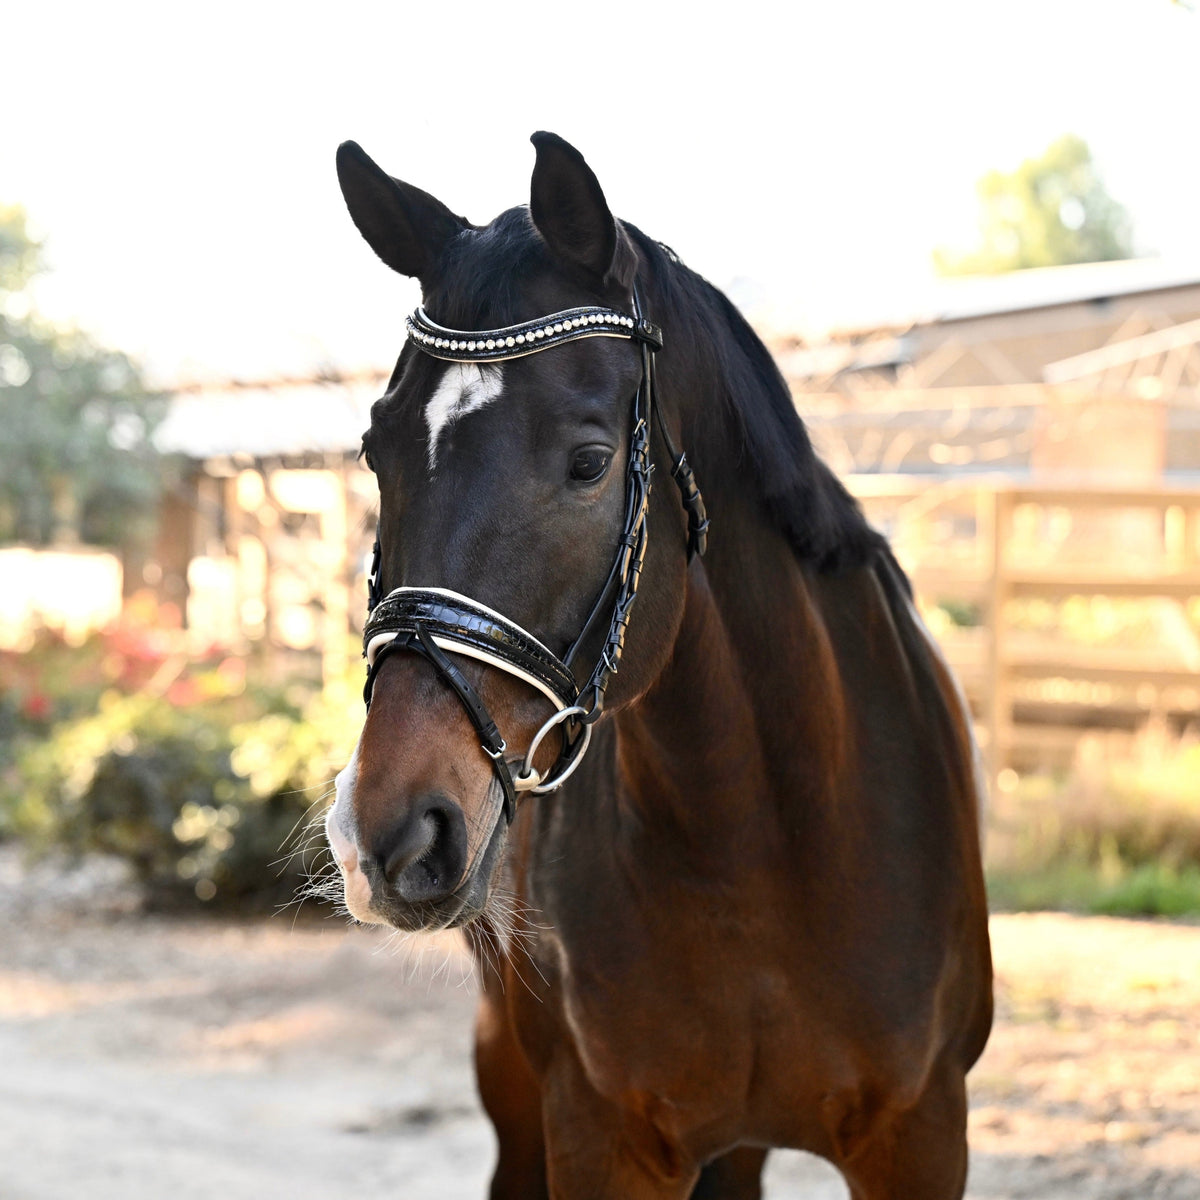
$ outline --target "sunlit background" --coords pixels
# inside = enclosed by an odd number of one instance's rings
[[[38,295],[50,316],[74,320],[144,361],[165,384],[196,376],[264,376],[382,364],[394,350],[412,293],[374,262],[345,216],[331,164],[335,145],[351,137],[391,170],[479,222],[527,198],[530,131],[551,128],[579,147],[601,178],[614,211],[675,248],[692,267],[782,328],[817,328],[915,316],[929,310],[933,248],[974,238],[976,180],[990,168],[1012,169],[1066,132],[1087,139],[1108,187],[1134,214],[1137,252],[1200,263],[1200,229],[1194,218],[1196,168],[1186,122],[1195,109],[1196,20],[1169,0],[1015,0],[1007,4],[911,3],[744,4],[708,9],[649,3],[627,11],[571,4],[505,12],[492,5],[346,4],[325,17],[272,5],[210,4],[189,19],[154,3],[12,5],[5,22],[4,87],[9,109],[0,172],[5,202],[25,205],[55,268]]]
[[[376,492],[355,451],[418,292],[374,258],[345,213],[332,164],[337,143],[354,138],[383,166],[478,223],[527,200],[534,129],[555,130],[583,151],[615,212],[664,242],[738,303],[774,352],[815,440],[894,545],[971,704],[991,783],[988,855],[1001,1022],[974,1081],[972,1198],[1200,1195],[1200,1075],[1194,1030],[1200,995],[1200,258],[1200,16],[1192,3],[1140,0],[597,6],[210,4],[194,10],[116,1],[10,5],[0,19],[0,965],[0,1152],[21,1197],[94,1196],[206,1195],[333,1195],[409,1179],[413,1195],[480,1196],[492,1153],[468,1080],[469,999],[430,982],[431,967],[371,957],[372,937],[320,918],[329,869],[312,826],[361,721],[359,643]],[[767,1195],[845,1196],[831,1176],[791,1157],[773,1166]],[[301,925],[239,923],[278,904]],[[139,1097],[131,1117],[111,1104],[114,1093]],[[300,1105],[305,1080],[318,1080],[320,1103]]]

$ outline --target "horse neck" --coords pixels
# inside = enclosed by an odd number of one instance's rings
[[[722,430],[712,443],[726,448],[724,455],[703,454],[709,465],[699,480],[713,524],[708,554],[689,568],[683,620],[669,664],[647,696],[621,719],[621,764],[634,804],[652,810],[652,817],[718,840],[747,817],[747,807],[776,798],[793,810],[796,790],[828,795],[830,778],[840,771],[844,730],[837,703],[840,692],[833,650],[819,604],[820,583],[813,569],[802,564],[784,535],[766,520],[762,504],[727,448],[738,443],[731,430]]]

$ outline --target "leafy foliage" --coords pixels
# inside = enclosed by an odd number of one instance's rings
[[[1026,268],[1121,259],[1132,256],[1131,223],[1126,210],[1109,195],[1095,166],[1087,143],[1075,135],[1065,135],[1053,143],[1042,155],[1026,160],[1014,172],[989,171],[979,182],[981,246],[965,256],[941,248],[934,253],[935,267],[943,275],[996,274]]]
[[[135,364],[125,354],[99,347],[80,332],[53,327],[32,310],[27,286],[43,269],[41,246],[29,236],[22,209],[0,207],[0,428],[0,541],[19,541],[36,545],[77,539],[97,544],[124,545],[146,533],[160,478],[160,465],[150,437],[165,408],[166,398],[147,389]]]
[[[1015,908],[1063,907],[1107,914],[1172,916],[1200,912],[1200,742],[1178,738],[1153,721],[1136,736],[1132,747],[1111,748],[1100,738],[1085,740],[1070,773],[1062,779],[1043,774],[1010,779],[1010,787],[997,795],[991,816],[989,843],[989,880],[993,903]]]
[[[355,685],[316,690],[274,687],[248,677],[243,659],[220,658],[180,664],[152,630],[124,628],[94,638],[80,650],[70,650],[46,634],[31,653],[0,656],[0,833],[19,837],[33,850],[99,851],[123,857],[132,865],[153,904],[193,901],[263,903],[291,900],[309,865],[303,852],[307,816],[320,808],[335,770],[346,760],[361,714]]]

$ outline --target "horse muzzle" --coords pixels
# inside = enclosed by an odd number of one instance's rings
[[[354,817],[354,790],[358,775],[354,762],[337,777],[337,799],[325,817],[326,838],[342,877],[347,911],[361,923],[390,925],[407,931],[434,930],[465,925],[483,912],[490,893],[491,877],[505,840],[507,825],[500,817],[501,802],[489,782],[487,800],[470,821],[460,802],[443,790],[431,787],[397,807],[394,818],[363,833]]]

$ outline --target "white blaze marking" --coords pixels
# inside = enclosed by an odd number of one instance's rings
[[[435,468],[438,442],[445,429],[456,420],[487,405],[499,397],[503,388],[503,374],[500,366],[489,364],[482,366],[475,363],[450,363],[445,374],[425,407],[425,418],[429,430],[428,459],[430,471]]]

